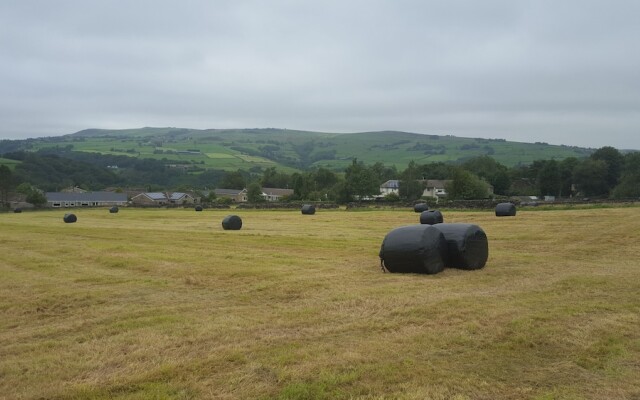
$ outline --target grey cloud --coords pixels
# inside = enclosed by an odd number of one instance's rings
[[[303,2],[290,0],[260,1],[114,1],[108,2],[11,0],[0,3],[0,120],[0,139],[64,134],[91,127],[116,128],[147,126],[177,126],[197,128],[277,127],[340,132],[392,129],[431,134],[438,133],[596,147],[640,148],[638,129],[640,102],[640,56],[634,50],[640,28],[634,19],[640,12],[640,3],[621,1],[409,1],[343,1]]]

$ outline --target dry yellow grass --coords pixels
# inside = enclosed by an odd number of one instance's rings
[[[489,236],[490,255],[486,268],[478,271],[447,270],[435,276],[382,274],[377,255],[383,238],[392,228],[418,222],[418,215],[410,211],[320,211],[312,217],[291,211],[231,211],[244,218],[242,231],[223,231],[219,223],[230,211],[156,210],[77,210],[78,223],[63,224],[62,210],[0,215],[0,399],[434,399],[640,399],[640,207],[583,210],[519,211],[515,218],[496,218],[492,212],[444,212],[445,222],[478,223]]]

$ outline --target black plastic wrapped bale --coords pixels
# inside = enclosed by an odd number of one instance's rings
[[[428,204],[426,203],[418,203],[414,205],[414,212],[419,213],[421,213],[428,210]]]
[[[316,209],[314,205],[304,204],[301,209],[302,214],[307,215],[314,215],[316,211]]]
[[[203,207],[201,205],[197,205],[195,208],[196,213],[197,212],[199,212],[203,211]]]
[[[443,234],[432,226],[428,225],[412,225],[394,229],[385,236],[379,254],[383,266],[390,272],[435,274],[444,270],[447,248],[447,244]]]
[[[111,213],[117,213],[119,212],[119,208],[116,206],[114,206],[109,209],[110,214]]]
[[[443,223],[443,217],[442,213],[438,210],[429,210],[422,212],[420,215],[420,223],[423,224],[432,225],[436,224]]]
[[[446,267],[450,267],[468,270],[480,269],[484,267],[488,258],[488,241],[485,232],[478,226],[473,224],[455,223],[442,223],[433,225],[433,228],[443,233],[447,243],[448,249],[446,261]]]
[[[499,203],[496,207],[495,211],[495,215],[498,216],[515,216],[516,214],[516,208],[514,204],[512,203]]]
[[[222,222],[222,226],[224,230],[240,230],[242,226],[242,220],[239,216],[235,215],[229,215],[224,218]]]
[[[64,215],[63,219],[65,223],[75,223],[77,220],[77,218],[75,214],[69,213]]]
[[[14,211],[14,213],[22,213],[22,209],[20,208],[15,208]]]

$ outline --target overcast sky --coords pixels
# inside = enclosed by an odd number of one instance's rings
[[[180,127],[185,128],[282,128],[335,132],[390,130],[584,146],[640,149],[640,1],[605,0],[458,1],[402,0],[183,0],[109,0],[1,0],[0,5],[0,138],[9,139],[64,135],[88,128]]]

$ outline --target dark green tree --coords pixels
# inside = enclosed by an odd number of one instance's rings
[[[428,179],[443,180],[450,179],[455,171],[456,167],[454,165],[441,162],[437,162],[433,163],[425,164],[420,166],[421,178],[424,179]]]
[[[422,196],[424,189],[423,184],[419,180],[422,178],[420,169],[414,161],[410,161],[406,169],[400,174],[399,191],[398,189],[400,198],[410,201],[418,199]]]
[[[486,183],[470,172],[462,168],[458,168],[454,173],[451,182],[446,185],[447,197],[451,199],[462,199],[466,200],[471,199],[480,199],[487,198],[488,194],[488,188]]]
[[[560,196],[562,183],[558,162],[554,160],[547,160],[538,172],[537,182],[540,196],[544,196],[547,195]]]
[[[13,185],[12,173],[8,166],[4,165],[0,165],[0,207],[4,206],[8,206],[8,201],[9,193]]]
[[[27,202],[32,204],[37,207],[41,207],[47,203],[47,199],[43,193],[37,190],[34,190],[27,194],[26,199]]]
[[[616,186],[620,177],[624,163],[624,156],[616,149],[609,146],[605,146],[595,151],[590,157],[591,159],[605,161],[607,168],[607,172],[605,177],[608,188],[611,189]]]
[[[262,187],[275,188],[288,188],[291,181],[291,177],[287,174],[277,171],[275,167],[269,167],[264,170],[261,180],[260,180]]]
[[[361,199],[373,196],[379,194],[380,191],[379,186],[381,182],[378,181],[372,169],[368,167],[361,162],[358,162],[357,159],[353,159],[352,164],[346,169],[345,174],[346,189],[349,195]]]
[[[265,201],[264,197],[262,195],[262,188],[258,182],[253,182],[248,185],[247,190],[247,198],[250,203],[260,203]]]
[[[609,194],[609,188],[607,180],[608,168],[606,161],[601,160],[595,160],[589,157],[574,167],[573,178],[574,182],[577,187],[578,192],[585,196],[604,196]]]
[[[574,194],[573,191],[573,172],[575,168],[579,163],[578,159],[574,157],[570,157],[562,160],[559,164],[560,179],[561,183],[560,190],[560,196],[568,197]]]
[[[624,165],[622,174],[618,184],[613,191],[613,197],[618,198],[636,198],[640,197],[640,152],[635,152],[625,155],[624,160]]]
[[[502,195],[506,195],[511,184],[507,167],[499,163],[491,157],[486,155],[482,155],[468,160],[461,166],[492,185],[494,189],[494,193]]]
[[[245,178],[241,170],[238,170],[234,172],[227,172],[222,180],[220,184],[221,188],[230,189],[242,190],[246,187],[246,183]]]

